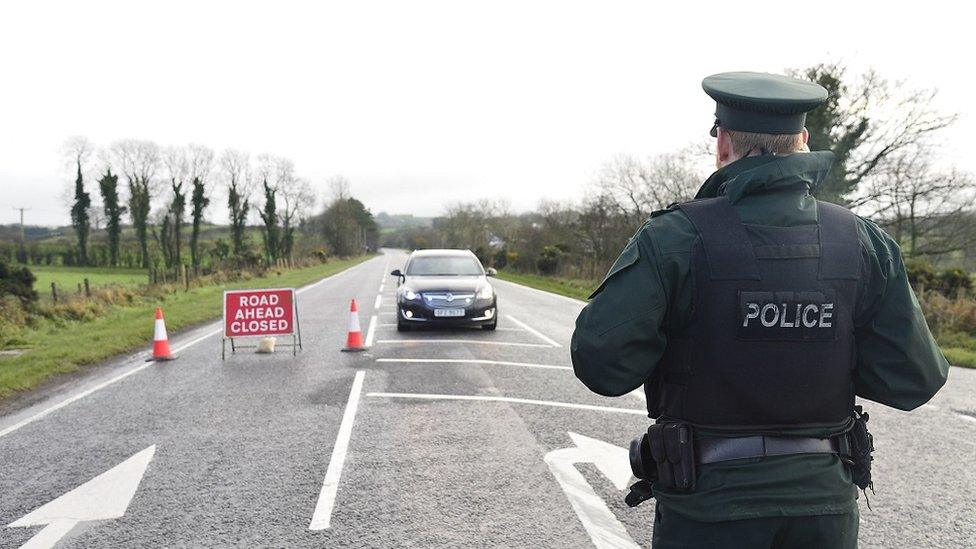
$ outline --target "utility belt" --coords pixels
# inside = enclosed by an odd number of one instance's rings
[[[703,438],[696,440],[693,425],[681,422],[665,422],[652,425],[645,434],[630,443],[630,462],[633,473],[640,480],[632,486],[625,500],[632,508],[653,497],[652,483],[659,488],[684,492],[695,490],[696,468],[703,465],[741,459],[800,454],[836,454],[851,468],[853,483],[863,490],[873,487],[871,472],[873,437],[867,430],[868,415],[857,405],[849,430],[830,438],[790,437],[761,435],[729,438]]]

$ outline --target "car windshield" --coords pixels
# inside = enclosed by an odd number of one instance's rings
[[[414,257],[408,265],[406,274],[413,276],[478,276],[484,274],[478,260],[472,257],[444,256]]]

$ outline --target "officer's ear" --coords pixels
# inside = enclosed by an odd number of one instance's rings
[[[736,160],[733,156],[733,150],[731,138],[727,132],[720,126],[717,128],[716,147],[716,159],[717,167],[720,168]]]
[[[803,144],[807,146],[809,138],[809,134],[808,129],[804,127],[802,132],[802,136]]]

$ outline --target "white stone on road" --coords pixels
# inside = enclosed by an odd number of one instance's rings
[[[36,549],[52,547],[79,522],[108,520],[123,517],[155,452],[155,444],[141,451],[114,467],[8,525],[8,527],[17,527],[46,526],[25,544],[21,548]]]

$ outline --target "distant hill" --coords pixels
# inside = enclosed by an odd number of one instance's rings
[[[426,227],[432,227],[433,218],[427,217],[417,217],[411,214],[389,214],[385,212],[381,212],[375,215],[375,219],[382,230],[393,230]]]
[[[29,225],[25,225],[24,229],[25,237],[29,240],[37,240],[63,236],[71,228],[57,228]],[[0,225],[0,242],[19,242],[21,233],[20,224],[16,224]]]

